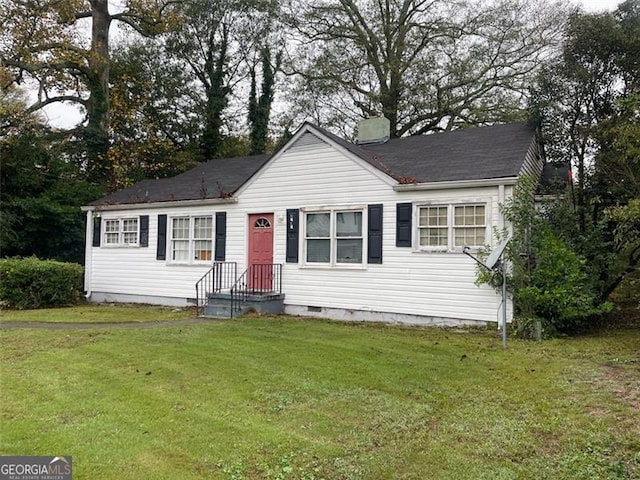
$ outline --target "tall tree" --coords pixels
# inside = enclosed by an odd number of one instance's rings
[[[168,0],[160,2],[141,0],[130,0],[124,3],[124,9],[117,13],[110,13],[108,0],[5,0],[0,11],[0,22],[4,30],[3,40],[0,44],[0,58],[3,66],[12,74],[11,83],[33,85],[38,91],[36,100],[26,108],[29,113],[56,102],[71,102],[81,106],[86,114],[86,127],[78,130],[84,142],[86,150],[86,169],[91,176],[101,179],[106,178],[109,168],[106,157],[109,144],[109,123],[110,27],[114,21],[123,22],[142,34],[149,35],[162,30],[173,18],[166,9],[174,2]],[[91,19],[89,45],[83,38],[84,19]]]
[[[280,67],[282,55],[280,52],[276,55],[275,64],[272,64],[271,57],[271,53],[268,46],[264,46],[261,51],[261,63],[262,77],[261,92],[259,96],[257,92],[256,71],[255,67],[252,67],[250,72],[251,80],[251,86],[249,98],[248,113],[248,118],[250,129],[251,149],[249,154],[261,154],[267,151],[268,143],[269,123],[272,104],[274,100],[275,78],[276,74]]]
[[[250,0],[235,1],[193,0],[181,4],[178,10],[183,21],[181,27],[168,36],[166,44],[168,53],[174,61],[183,63],[185,69],[191,71],[196,80],[193,87],[201,92],[200,113],[203,123],[203,129],[200,143],[203,159],[219,157],[223,151],[222,143],[228,130],[226,123],[225,113],[231,101],[234,88],[247,78],[247,60],[251,52],[256,51],[267,33],[270,25],[269,17],[277,4],[272,1]]]
[[[174,175],[201,161],[198,146],[201,130],[201,123],[196,111],[196,102],[193,96],[192,79],[181,66],[167,58],[161,40],[134,41],[114,49],[112,56],[111,79],[111,146],[108,153],[109,163],[112,167],[109,183],[113,187],[118,188],[146,178],[160,178]]]
[[[640,0],[627,0],[613,13],[586,14],[578,12],[571,17],[567,30],[562,59],[547,68],[534,95],[534,109],[541,120],[549,158],[572,165],[578,177],[575,207],[576,223],[572,224],[566,214],[558,225],[563,225],[563,234],[586,259],[601,298],[607,298],[626,276],[640,264],[640,237],[622,243],[614,233],[626,228],[617,219],[624,218],[627,223],[634,216],[624,214],[627,204],[640,197],[640,69]]]
[[[25,114],[26,106],[20,92],[10,87],[0,97],[0,156],[2,163],[0,176],[0,255],[5,256],[19,255],[24,256],[36,255],[40,257],[79,262],[83,261],[84,229],[84,218],[79,206],[95,199],[102,191],[84,180],[75,167],[67,161],[69,153],[66,149],[68,144],[60,134],[48,128],[36,113]]]
[[[297,32],[297,46],[289,73],[299,74],[297,95],[308,101],[301,113],[336,124],[362,116],[383,115],[390,120],[392,137],[510,119],[518,109],[522,109],[528,82],[541,61],[560,39],[564,9],[557,4],[519,0],[496,0],[492,2],[435,0],[327,0],[308,2],[295,1],[290,22]],[[312,91],[311,99],[304,91]]]

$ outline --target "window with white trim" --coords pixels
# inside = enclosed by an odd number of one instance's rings
[[[171,219],[170,238],[169,242],[170,248],[170,258],[172,262],[181,263],[203,262],[212,260],[213,232],[213,216],[196,216],[194,217],[174,217]]]
[[[485,244],[487,227],[486,220],[486,204],[465,204],[457,205],[440,205],[418,206],[418,245],[420,249],[425,250],[443,251],[450,250],[460,250],[464,247],[481,247]]]
[[[137,246],[139,242],[139,222],[137,217],[131,218],[104,219],[104,246]]]
[[[456,250],[466,246],[471,247],[481,247],[485,244],[486,228],[486,224],[485,205],[453,205],[453,245]]]
[[[309,211],[305,213],[304,225],[305,229],[305,263],[310,264],[324,264],[332,266],[338,265],[363,264],[364,253],[363,218],[363,210],[340,210]]]

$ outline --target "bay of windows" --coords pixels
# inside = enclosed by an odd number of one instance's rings
[[[486,242],[486,206],[482,204],[467,204],[463,205],[434,205],[418,207],[418,232],[419,248],[427,250],[459,250],[465,247],[482,247]]]
[[[200,216],[196,217],[174,217],[171,221],[170,240],[171,260],[175,262],[185,263],[189,263],[193,261],[210,261],[212,258],[212,253],[213,221],[211,216]]]
[[[138,245],[139,240],[139,232],[138,217],[133,218],[105,219],[104,236],[104,244],[108,246],[116,246],[120,245],[125,246],[134,246]]]
[[[331,211],[307,212],[305,216],[305,238],[306,262],[332,265],[341,264],[363,264],[363,210],[354,210],[342,211]]]

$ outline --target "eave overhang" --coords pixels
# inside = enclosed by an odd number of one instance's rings
[[[136,210],[141,209],[160,209],[176,207],[183,207],[234,204],[238,202],[238,197],[231,197],[229,198],[217,198],[207,199],[185,200],[181,200],[161,202],[136,203],[128,204],[91,205],[81,207],[81,211],[93,211],[97,212],[106,211]]]
[[[518,177],[504,177],[500,178],[483,179],[471,180],[449,181],[404,184],[398,184],[393,187],[394,191],[403,192],[431,190],[436,190],[453,189],[477,187],[497,186],[502,185],[514,185],[518,182]]]

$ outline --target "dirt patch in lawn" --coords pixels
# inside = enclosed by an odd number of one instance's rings
[[[615,366],[607,366],[604,373],[603,380],[618,398],[635,410],[640,411],[640,359],[634,361],[635,365],[630,368]]]

